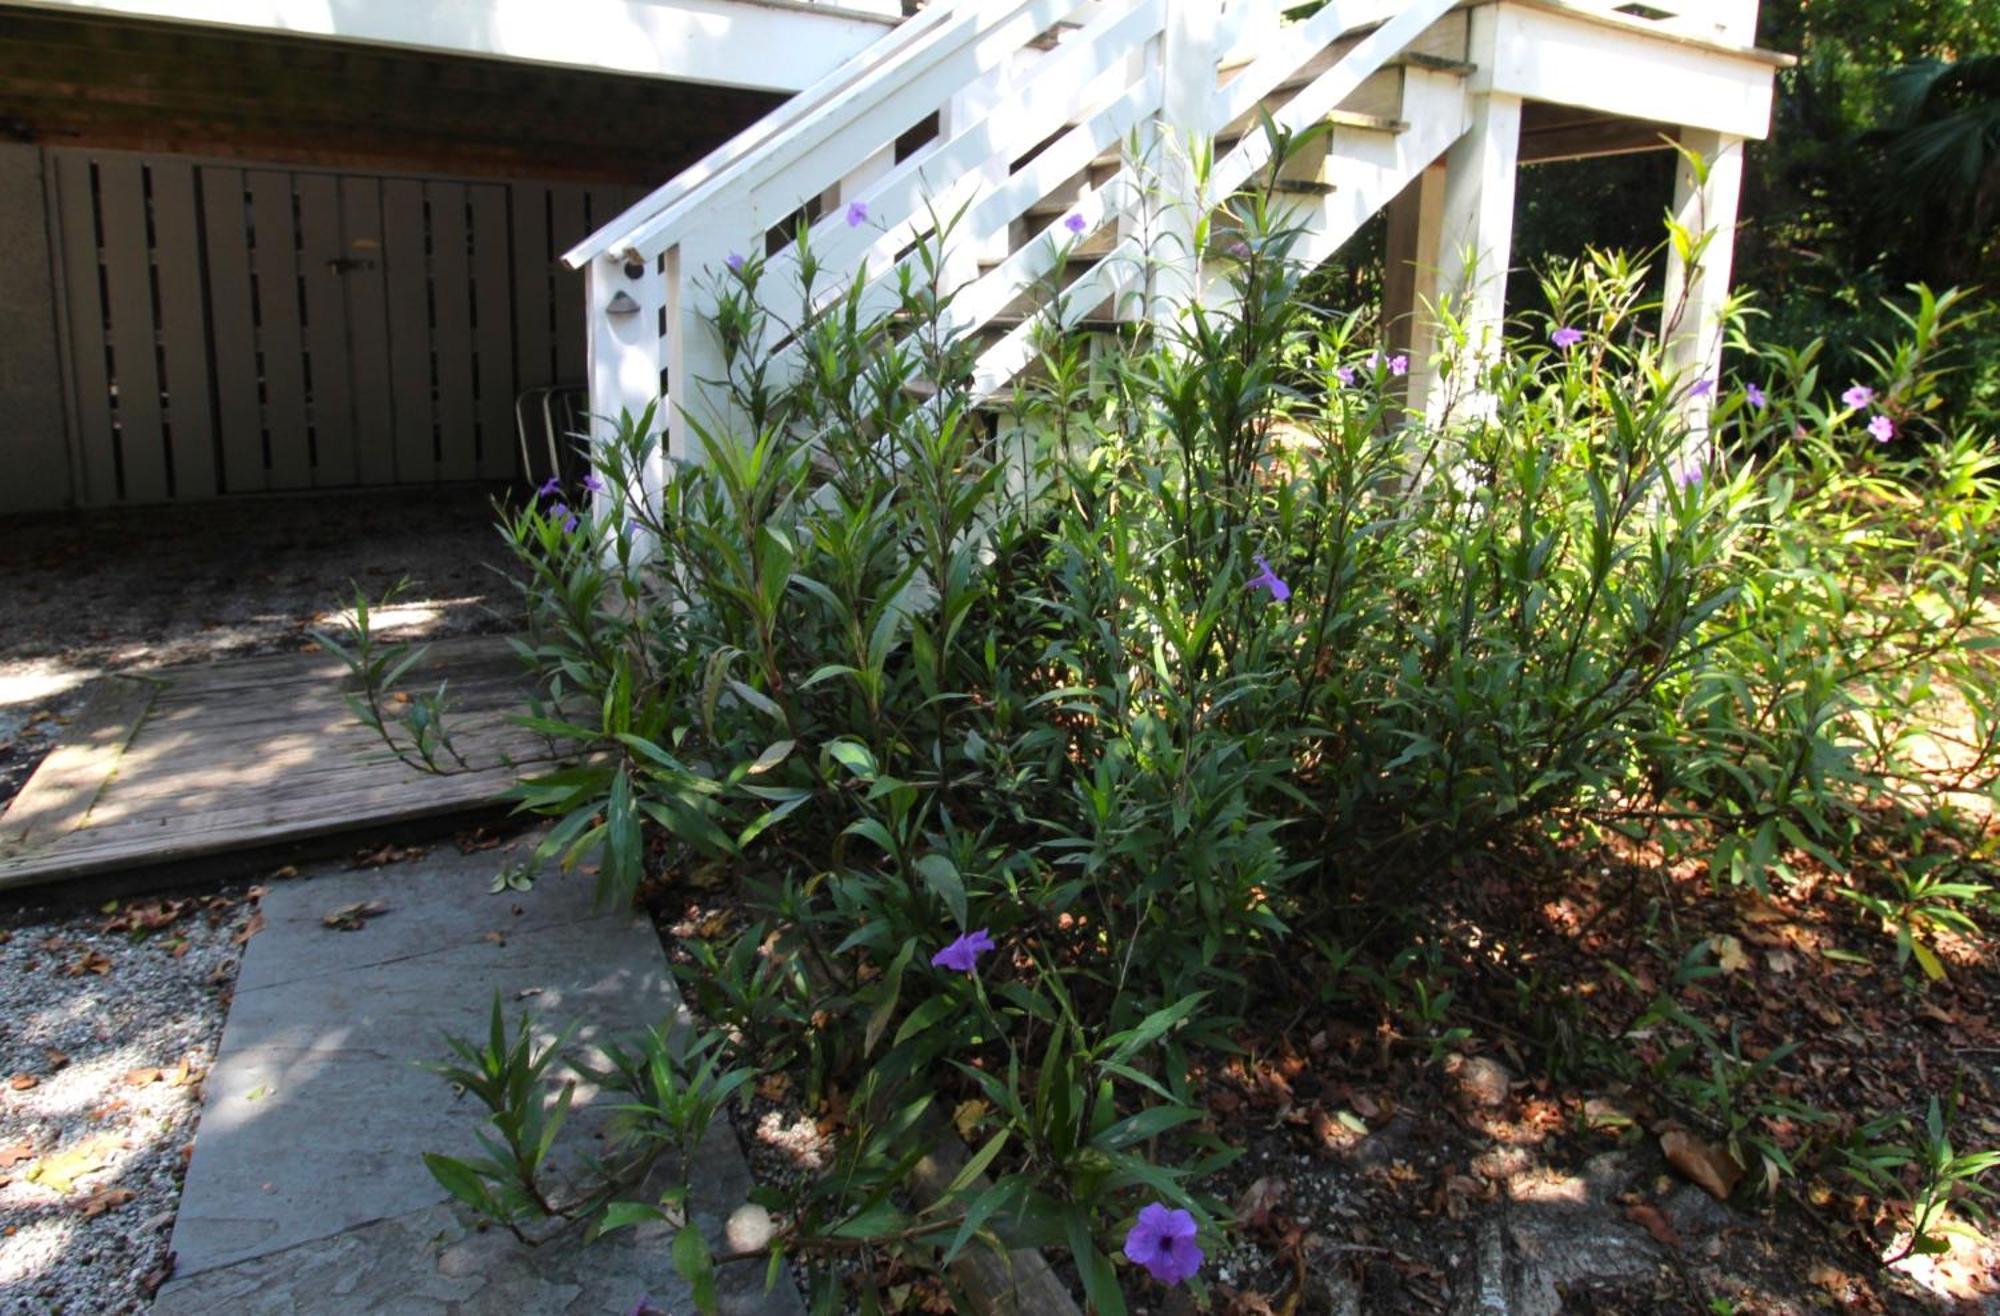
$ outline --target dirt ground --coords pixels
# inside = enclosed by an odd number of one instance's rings
[[[14,795],[80,705],[91,679],[102,674],[281,652],[304,647],[313,628],[335,622],[357,584],[373,598],[406,577],[403,618],[411,631],[439,637],[505,629],[513,589],[497,571],[506,555],[494,525],[488,490],[459,488],[263,498],[0,520],[0,750],[0,804]]]

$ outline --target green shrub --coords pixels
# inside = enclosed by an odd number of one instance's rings
[[[1117,338],[1050,334],[1038,368],[997,411],[965,391],[976,344],[940,329],[954,297],[932,249],[921,248],[892,298],[824,286],[802,236],[795,286],[774,299],[756,258],[720,278],[717,322],[729,355],[729,414],[689,428],[689,461],[667,461],[656,413],[625,417],[593,454],[599,488],[577,519],[551,496],[506,513],[506,539],[526,568],[524,654],[540,685],[530,722],[573,752],[514,793],[523,808],[555,819],[544,849],[570,865],[598,855],[601,894],[627,901],[664,843],[667,865],[722,862],[739,875],[758,920],[728,945],[699,947],[689,992],[742,1068],[793,1067],[851,1111],[836,1170],[788,1207],[776,1247],[807,1263],[866,1244],[936,1265],[975,1239],[1066,1246],[1100,1309],[1122,1309],[1114,1251],[1143,1203],[1190,1209],[1210,1237],[1224,1215],[1196,1190],[1229,1151],[1198,1131],[1189,1055],[1231,1049],[1238,1024],[1315,937],[1423,902],[1455,860],[1516,832],[1562,835],[1604,826],[1712,848],[1716,880],[1758,882],[1803,851],[1839,868],[1885,806],[1921,830],[1991,783],[1996,720],[1982,609],[1995,536],[1992,454],[1970,436],[1922,437],[1955,300],[1924,295],[1905,342],[1881,352],[1878,406],[1830,402],[1814,356],[1739,346],[1734,382],[1662,374],[1639,264],[1604,255],[1548,279],[1551,311],[1491,362],[1453,362],[1458,388],[1485,396],[1434,425],[1401,416],[1395,389],[1407,363],[1372,350],[1361,322],[1309,304],[1272,196],[1231,202],[1244,247],[1223,306]],[[976,1168],[933,1203],[905,1191],[939,1110],[975,1098]],[[1949,688],[1972,712],[1948,782],[1914,737],[1926,703]],[[1712,430],[1689,435],[1684,404],[1713,386]],[[1881,446],[1862,427],[1878,413],[1902,432]],[[1427,1029],[1444,1006],[1419,982]],[[767,304],[812,308],[781,324]]]

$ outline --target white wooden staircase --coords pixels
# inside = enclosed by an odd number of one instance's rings
[[[1310,151],[1285,161],[1275,185],[1304,236],[1293,254],[1310,263],[1330,257],[1369,217],[1395,204],[1403,235],[1405,312],[1447,296],[1474,333],[1498,333],[1524,106],[1568,107],[1638,124],[1640,144],[1663,127],[1712,162],[1704,175],[1685,177],[1674,204],[1693,229],[1717,233],[1705,253],[1668,271],[1693,315],[1672,329],[1683,364],[1702,370],[1714,360],[1743,139],[1765,133],[1778,58],[1750,47],[1756,0],[1659,0],[1658,7],[1573,0],[1333,0],[1303,22],[1282,18],[1297,0],[939,0],[599,231],[565,257],[586,273],[592,412],[603,419],[667,397],[668,454],[689,454],[682,411],[703,417],[705,384],[723,375],[720,342],[705,318],[732,257],[769,253],[759,289],[778,366],[794,348],[784,334],[805,315],[792,227],[806,214],[818,288],[837,298],[859,275],[878,309],[894,306],[896,268],[948,215],[949,330],[979,337],[974,397],[998,392],[1034,361],[1041,324],[1163,316],[1216,291],[1216,251],[1194,251],[1196,217],[1271,170],[1273,144],[1259,116],[1292,133],[1331,124]],[[1198,187],[1190,144],[1214,141],[1213,166]],[[1410,328],[1422,388],[1429,329]]]

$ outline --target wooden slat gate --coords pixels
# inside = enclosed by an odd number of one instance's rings
[[[634,188],[365,174],[201,161],[184,157],[52,147],[44,153],[58,267],[75,499],[96,506],[256,492],[512,477],[518,465],[512,402],[523,389],[583,380],[581,276],[560,268],[556,256],[631,201]]]

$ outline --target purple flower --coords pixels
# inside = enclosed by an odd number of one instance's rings
[[[1335,374],[1340,383],[1344,386],[1352,386],[1355,381],[1355,370],[1348,366],[1341,366],[1336,368]]]
[[[583,488],[592,493],[601,495],[607,492],[608,487],[604,481],[593,472],[585,476],[582,482]]]
[[[1843,393],[1841,399],[1845,406],[1857,410],[1866,407],[1873,401],[1875,394],[1872,388],[1857,383]]]
[[[537,491],[537,496],[541,498],[555,497],[559,492],[561,487],[560,477],[552,475],[549,479],[542,484]]]
[[[642,1294],[634,1306],[626,1316],[670,1316],[666,1310],[653,1304],[649,1294]]]
[[[1192,1215],[1187,1211],[1155,1202],[1142,1208],[1124,1243],[1123,1249],[1128,1260],[1143,1267],[1159,1282],[1171,1286],[1192,1278],[1199,1271],[1205,1256],[1196,1239],[1198,1230]]]
[[[848,205],[845,212],[845,219],[849,228],[858,227],[867,221],[869,217],[869,211],[866,203],[857,200]]]
[[[1392,376],[1401,377],[1407,374],[1409,366],[1409,357],[1405,354],[1397,354],[1389,358],[1387,363],[1389,372]]]
[[[550,519],[561,520],[565,533],[574,533],[579,523],[578,515],[568,507],[566,503],[558,502],[550,510]]]
[[[1751,383],[1745,386],[1745,397],[1751,407],[1756,410],[1762,410],[1767,404],[1767,398],[1765,393],[1757,383]]]
[[[1698,482],[1704,477],[1700,462],[1688,457],[1677,458],[1670,469],[1677,485],[1684,490]]]
[[[743,270],[745,263],[745,258],[741,253],[732,252],[726,257],[725,265],[732,272],[739,273]]]
[[[996,949],[987,929],[981,928],[971,933],[962,935],[932,957],[931,965],[970,974],[975,971],[978,955]]]
[[[1888,443],[1893,437],[1895,433],[1895,425],[1887,415],[1877,414],[1870,421],[1867,426],[1868,430],[1878,443]]]
[[[1714,390],[1714,380],[1704,377],[1696,380],[1690,388],[1689,393],[1689,398],[1706,398],[1711,396]]]
[[[1583,331],[1570,326],[1562,326],[1555,329],[1551,335],[1551,340],[1557,348],[1566,350],[1581,342],[1584,336]]]
[[[1264,556],[1259,554],[1252,556],[1259,572],[1249,581],[1249,587],[1254,589],[1261,588],[1269,591],[1273,602],[1282,604],[1290,599],[1291,591],[1286,582],[1275,573]]]
[[[1248,260],[1252,254],[1251,248],[1247,242],[1238,239],[1229,243],[1227,249],[1228,254],[1239,261]]]
[[[1066,229],[1073,235],[1080,235],[1086,230],[1086,221],[1080,213],[1071,213],[1063,222]]]

